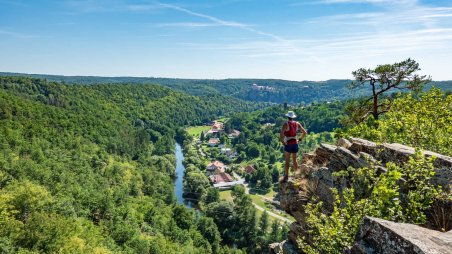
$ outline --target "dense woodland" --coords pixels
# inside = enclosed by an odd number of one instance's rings
[[[253,110],[260,106],[231,98],[215,97],[194,97],[154,85],[115,85],[69,86],[38,79],[18,77],[0,77],[0,84],[0,248],[3,253],[109,253],[113,252],[134,253],[209,253],[213,250],[207,236],[211,226],[200,220],[194,220],[194,214],[183,207],[176,205],[171,178],[174,174],[175,160],[173,152],[175,139],[180,136],[180,127],[192,124],[199,124],[222,115],[245,110]],[[218,249],[218,253],[229,253],[229,248]]]
[[[349,186],[340,192],[336,189],[336,194],[333,212],[328,214],[324,213],[323,203],[312,197],[312,202],[305,207],[308,216],[307,222],[310,239],[298,239],[305,253],[341,253],[354,243],[358,228],[364,216],[372,216],[392,221],[417,224],[441,231],[451,230],[452,226],[448,222],[452,213],[450,205],[452,201],[452,193],[450,188],[433,185],[429,180],[434,176],[433,163],[435,158],[427,159],[420,154],[420,150],[429,150],[452,156],[452,95],[448,95],[437,89],[432,89],[427,92],[419,94],[403,94],[394,99],[391,105],[391,109],[377,121],[371,117],[361,124],[342,128],[337,134],[349,137],[362,137],[379,143],[384,142],[395,142],[410,145],[419,150],[405,165],[398,165],[394,163],[387,163],[385,172],[379,174],[376,166],[372,165],[358,169],[349,168],[337,173],[335,177],[347,179],[351,179]]]
[[[281,241],[287,238],[288,225],[281,225],[278,219],[270,223],[268,214],[266,213],[259,217],[250,197],[245,194],[245,189],[242,185],[235,186],[232,192],[232,201],[222,200],[220,198],[219,190],[211,187],[208,179],[204,173],[205,164],[197,149],[192,144],[191,138],[187,137],[184,142],[185,169],[184,190],[185,195],[191,198],[198,200],[198,207],[218,228],[218,237],[215,238],[213,246],[217,246],[220,242],[227,245],[236,247],[247,253],[265,253],[269,244],[276,241]]]
[[[361,96],[370,94],[369,90],[363,87],[352,91],[347,88],[351,80],[306,81],[294,81],[270,79],[228,79],[222,80],[188,79],[157,78],[123,77],[110,77],[76,76],[42,75],[34,74],[0,73],[0,75],[9,75],[28,76],[38,78],[43,78],[52,81],[69,83],[70,84],[93,84],[108,83],[157,84],[196,96],[207,95],[225,95],[248,101],[261,102],[300,104],[308,105],[314,102],[321,102],[341,100],[351,98],[356,98]],[[439,82],[433,82],[425,87],[427,91],[433,85],[444,90],[452,90],[452,82],[448,81],[441,81]],[[263,88],[259,89],[253,88],[253,84],[260,86],[273,88],[271,90]]]
[[[398,142],[452,156],[452,96],[435,89],[420,93],[396,94],[387,97],[391,102],[391,109],[377,121],[371,117],[358,124],[346,120],[352,116],[347,110],[355,101],[314,102],[335,99],[349,99],[342,80],[337,91],[331,90],[329,85],[318,85],[312,96],[299,90],[285,91],[278,95],[248,91],[249,82],[263,85],[261,80],[196,81],[190,80],[156,79],[154,83],[164,83],[175,90],[156,85],[144,84],[148,79],[124,80],[120,78],[109,80],[110,84],[94,84],[106,81],[102,78],[54,76],[55,82],[31,77],[0,77],[0,251],[6,253],[253,253],[260,253],[268,243],[284,239],[287,229],[276,224],[268,225],[268,218],[258,218],[250,199],[241,187],[233,190],[233,202],[220,201],[217,191],[211,188],[206,177],[200,170],[204,168],[203,161],[195,150],[188,145],[191,141],[183,129],[187,126],[199,125],[222,116],[228,116],[230,120],[225,123],[225,131],[238,130],[242,132],[231,144],[239,153],[238,160],[258,160],[256,173],[246,179],[264,189],[274,186],[280,173],[275,164],[282,162],[282,147],[277,137],[286,118],[282,115],[289,109],[295,111],[309,134],[301,144],[303,152],[311,151],[321,142],[332,142],[339,136],[363,137],[378,142]],[[441,192],[426,182],[431,175],[431,162],[415,158],[406,168],[390,167],[389,173],[378,176],[370,173],[373,169],[362,169],[356,172],[344,171],[343,175],[358,174],[368,177],[359,180],[379,182],[380,186],[371,186],[364,191],[372,193],[365,198],[353,194],[354,190],[343,194],[347,199],[346,207],[337,205],[335,214],[323,215],[320,204],[313,202],[309,207],[312,238],[323,244],[305,247],[307,253],[339,253],[352,241],[362,216],[369,215],[412,223],[425,223],[427,219],[426,211]],[[174,150],[175,139],[184,144],[186,175],[190,180],[184,187],[187,192],[197,196],[202,214],[176,204],[173,189],[175,163]],[[397,184],[400,177],[410,177],[400,172],[414,172],[418,186],[404,186],[413,190],[410,199],[395,203],[388,202],[400,195]],[[282,104],[272,105],[248,101],[279,102],[297,102],[287,108]],[[291,88],[289,84],[269,81],[265,85]],[[114,84],[122,81],[136,82],[133,84]],[[451,194],[442,194],[446,200]],[[221,96],[222,92],[232,96]]]

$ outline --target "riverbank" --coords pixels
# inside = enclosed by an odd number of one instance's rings
[[[183,151],[181,145],[177,143],[176,143],[175,147],[176,165],[176,177],[174,181],[174,192],[176,196],[177,202],[178,204],[182,204],[189,208],[194,208],[195,204],[189,199],[184,197],[183,183],[185,174],[185,167],[183,163],[184,159]]]

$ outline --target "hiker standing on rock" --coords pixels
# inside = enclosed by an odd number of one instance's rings
[[[302,126],[299,122],[292,120],[297,117],[293,111],[288,111],[288,113],[284,116],[288,117],[288,121],[283,125],[280,135],[280,140],[284,146],[284,155],[285,161],[284,176],[283,181],[288,181],[290,162],[290,157],[292,157],[293,162],[292,169],[293,173],[298,168],[297,157],[297,152],[299,151],[299,147],[298,142],[302,140],[306,136],[307,132]],[[302,135],[297,139],[298,131],[301,131]]]

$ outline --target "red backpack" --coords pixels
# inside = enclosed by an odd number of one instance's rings
[[[295,137],[297,134],[298,126],[296,121],[288,121],[287,124],[288,124],[289,130],[285,131],[284,134],[287,137]]]

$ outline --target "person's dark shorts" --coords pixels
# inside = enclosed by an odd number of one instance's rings
[[[297,153],[299,150],[299,145],[297,144],[289,144],[284,146],[284,151],[290,153]]]

